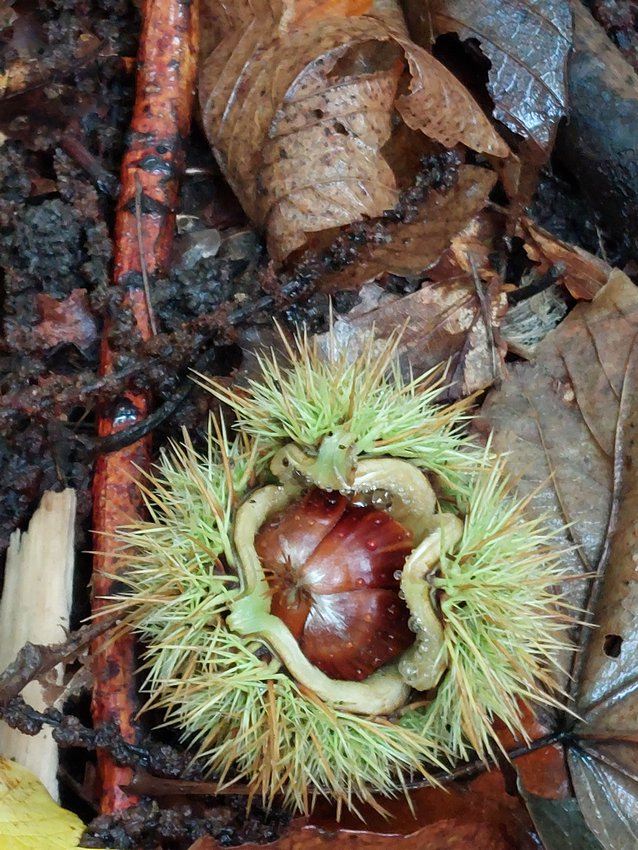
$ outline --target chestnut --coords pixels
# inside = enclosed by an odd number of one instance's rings
[[[190,740],[204,766],[223,785],[243,783],[268,806],[281,796],[285,805],[308,813],[319,794],[355,810],[359,799],[378,805],[376,795],[394,795],[416,777],[428,777],[475,752],[487,760],[496,753],[494,719],[524,736],[522,703],[561,706],[557,660],[569,647],[570,618],[556,609],[564,605],[557,587],[566,572],[552,531],[542,519],[527,516],[528,499],[516,496],[502,457],[474,443],[464,432],[469,401],[442,407],[431,375],[404,379],[396,353],[397,336],[384,343],[370,335],[357,353],[330,336],[327,353],[304,335],[288,348],[289,364],[283,367],[275,354],[260,357],[261,377],[239,392],[202,380],[237,412],[237,435],[230,437],[222,422],[212,421],[205,451],[198,453],[187,436],[162,457],[159,471],[144,491],[150,517],[120,533],[130,593],[113,602],[143,639],[149,701]]]
[[[405,650],[415,639],[408,625],[410,611],[400,597],[400,571],[413,546],[413,535],[387,513],[369,506],[355,506],[339,493],[312,489],[301,498],[273,516],[262,526],[255,538],[255,547],[271,590],[271,613],[281,618],[295,637],[308,660],[333,679],[360,681]]]

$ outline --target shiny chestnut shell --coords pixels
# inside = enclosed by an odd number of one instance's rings
[[[398,595],[400,582],[396,576],[413,547],[412,534],[386,513],[370,507],[352,505],[342,494],[314,489],[263,524],[255,538],[255,547],[271,589],[271,611],[287,625],[309,661],[332,679],[360,681],[397,656],[413,643],[415,637],[408,627],[409,611]]]

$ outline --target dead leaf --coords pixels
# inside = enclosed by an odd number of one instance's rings
[[[491,320],[487,328],[475,281],[469,275],[452,282],[426,283],[420,291],[396,301],[382,303],[379,307],[342,324],[347,325],[356,333],[368,331],[373,324],[379,336],[384,337],[398,327],[404,328],[399,350],[416,374],[420,374],[443,363],[448,363],[445,382],[449,396],[455,398],[462,397],[491,385],[500,373],[504,352],[493,336],[506,305],[506,300],[498,285],[487,291],[485,295]]]
[[[524,791],[523,794],[543,844],[545,850],[602,850],[600,843],[588,828],[576,800],[572,799],[564,800],[549,800]]]
[[[540,148],[546,151],[551,148],[559,121],[566,113],[566,64],[572,42],[572,17],[569,3],[565,0],[486,0],[478,4],[470,0],[432,0],[429,6],[433,36],[454,32],[464,41],[471,40],[477,42],[480,49],[490,61],[488,89],[494,103],[493,116],[520,136],[531,139]],[[418,5],[423,0],[407,0]]]
[[[45,847],[49,850],[70,850],[77,847],[84,830],[84,824],[76,815],[60,807],[56,804],[36,777],[20,765],[0,757],[0,850],[41,850]]]
[[[460,165],[457,183],[445,192],[431,191],[421,205],[416,220],[410,223],[394,222],[384,226],[384,239],[380,243],[370,243],[359,250],[357,262],[335,272],[325,274],[322,279],[322,289],[329,292],[338,289],[356,289],[363,283],[387,272],[404,276],[423,273],[437,262],[442,254],[483,208],[496,181],[496,175],[491,171],[471,165]]]
[[[604,761],[599,752],[592,756],[574,749],[569,756],[570,768],[578,800],[587,824],[606,850],[633,850],[638,844],[638,780],[627,774],[625,766],[618,770]]]
[[[574,298],[587,300],[591,300],[608,280],[612,270],[608,263],[577,246],[568,245],[541,228],[528,218],[522,217],[516,234],[525,240],[524,248],[531,261],[539,264],[538,273],[543,274],[559,264],[564,267],[564,272],[556,279],[564,284]]]
[[[399,7],[390,0],[378,0],[362,14],[355,14],[358,7],[347,4],[345,17],[341,3],[282,2],[276,9],[267,1],[234,3],[230,9],[209,0],[204,15],[208,30],[199,86],[203,122],[221,168],[252,220],[266,230],[270,255],[279,260],[306,243],[306,236],[366,218],[375,218],[398,203],[397,180],[383,149],[392,139],[395,109],[407,126],[449,148],[461,144],[478,151],[504,157],[510,152],[464,87],[439,62],[408,39]]]
[[[572,523],[562,535],[566,543],[575,542],[579,548],[564,556],[576,576],[593,571],[603,591],[594,594],[597,628],[590,634],[580,673],[575,708],[583,719],[574,729],[578,744],[569,752],[569,763],[576,793],[588,826],[608,850],[631,850],[638,839],[638,684],[636,665],[638,637],[635,613],[638,607],[638,586],[636,576],[638,529],[636,518],[638,453],[637,378],[638,291],[628,278],[616,269],[591,303],[578,305],[563,323],[538,346],[536,362],[512,367],[512,379],[498,392],[492,394],[483,409],[484,422],[495,429],[495,449],[511,451],[510,467],[521,476],[520,487],[524,492],[539,488],[533,502],[535,509],[547,514],[559,531],[562,523]],[[569,595],[574,604],[586,606],[589,582],[573,583]]]
[[[570,759],[575,789],[589,825],[606,848],[636,847],[638,840],[638,629],[636,618],[638,607],[638,406],[638,338],[635,338],[626,367],[619,403],[617,435],[615,449],[616,463],[609,548],[605,552],[605,572],[595,609],[596,630],[590,635],[577,695],[577,708],[582,718],[573,731],[580,740]]]
[[[244,850],[256,850],[263,846],[278,850],[321,850],[328,848],[343,850],[456,850],[532,850],[537,847],[529,821],[517,798],[503,794],[501,775],[496,774],[497,781],[502,786],[497,790],[482,791],[477,788],[453,788],[448,791],[437,789],[423,789],[412,795],[416,815],[412,813],[404,799],[398,800],[391,820],[384,820],[377,814],[365,812],[366,828],[359,821],[351,819],[346,825],[338,825],[330,816],[313,818],[314,823],[310,824],[302,819],[293,820],[288,830],[276,841],[266,845],[243,844]],[[209,836],[196,842],[189,850],[221,850],[221,845]]]
[[[514,364],[502,388],[489,394],[480,416],[484,427],[494,430],[495,450],[510,453],[510,465],[523,492],[535,492],[533,508],[546,516],[568,546],[575,544],[579,547],[565,554],[565,561],[577,577],[595,572],[602,554],[611,512],[616,434],[619,406],[631,346],[638,327],[638,291],[625,275],[615,269],[607,283],[590,304],[579,304],[562,323],[538,345],[535,362]],[[575,603],[583,605],[590,582],[571,583],[570,597]],[[569,534],[564,529],[565,523],[571,523]]]
[[[45,348],[52,348],[61,343],[73,343],[81,350],[85,350],[98,340],[97,325],[89,307],[86,289],[74,289],[66,299],[60,301],[45,293],[37,293],[37,304],[41,319],[34,329],[35,333]]]

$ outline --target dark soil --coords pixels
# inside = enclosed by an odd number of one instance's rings
[[[266,294],[289,322],[306,321],[313,331],[326,327],[328,297],[319,293],[290,305],[280,290],[286,281],[270,282],[263,248],[223,181],[197,130],[193,134],[183,189],[175,263],[166,278],[154,283],[153,300],[160,335],[144,346],[139,345],[128,318],[119,311],[120,295],[109,287],[117,175],[132,107],[138,16],[133,0],[17,0],[0,15],[0,70],[26,58],[38,61],[38,74],[22,92],[2,101],[0,124],[0,267],[2,340],[0,351],[0,553],[4,552],[13,529],[24,527],[45,490],[72,487],[78,492],[78,547],[87,548],[90,522],[92,466],[99,447],[94,436],[95,408],[127,387],[150,389],[161,414],[154,422],[158,444],[182,424],[203,430],[210,400],[187,383],[189,366],[223,376],[241,363],[241,343],[252,344],[271,323],[273,308],[251,311],[241,336],[221,327],[229,300],[237,307]],[[204,799],[198,804],[181,799],[159,803],[149,800],[117,818],[98,817],[88,829],[86,846],[186,848],[200,835],[211,833],[224,845],[273,840],[283,818],[256,810],[246,819],[244,798]],[[613,246],[567,174],[549,164],[530,210],[539,222],[565,239],[597,254],[603,245],[614,262]],[[636,62],[636,3],[593,3],[619,45]],[[114,374],[108,381],[98,378],[99,339],[108,318],[110,344],[116,353]],[[64,311],[77,310],[77,321],[63,339],[51,334],[47,321],[55,302],[62,302]],[[329,257],[333,268],[352,259],[352,246],[366,235],[362,229],[341,240]],[[84,36],[92,36],[99,47],[70,70],[68,56]],[[86,575],[79,577],[75,619],[87,613]],[[78,763],[68,762],[69,786],[81,792],[86,785]],[[196,253],[220,230],[222,247],[213,259]],[[429,163],[428,169],[444,182],[450,177],[450,163]],[[387,284],[397,292],[410,292],[419,282],[391,278]],[[347,310],[357,301],[354,293],[336,293],[336,309]],[[299,293],[312,274],[311,261],[295,274]]]

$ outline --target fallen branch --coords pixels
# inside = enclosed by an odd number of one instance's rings
[[[174,217],[183,162],[183,144],[190,127],[197,49],[197,5],[183,0],[167,0],[163,3],[149,2],[144,5],[136,99],[129,136],[130,142],[122,164],[121,191],[116,219],[114,284],[124,289],[122,309],[132,315],[139,338],[149,340],[153,334],[153,323],[146,291],[138,285],[141,279],[150,281],[168,265],[174,229]],[[142,512],[142,501],[131,477],[149,465],[150,442],[148,437],[98,459],[94,481],[94,501],[95,555],[93,582],[93,612],[101,612],[104,598],[111,594],[113,582],[105,573],[118,571],[112,557],[116,545],[112,536],[118,526]],[[136,666],[133,635],[124,635],[115,640],[96,639],[93,648],[95,682],[92,707],[93,720],[97,729],[114,722],[127,742],[134,744],[138,737],[135,721],[137,698],[134,673]],[[108,813],[134,805],[138,801],[121,788],[131,781],[131,769],[120,767],[105,750],[98,750],[98,770],[102,786],[101,811]],[[147,417],[151,404],[148,393],[128,391],[109,411],[103,411],[98,424],[98,436],[103,439]],[[113,353],[105,339],[102,349],[101,373],[106,376],[113,371]]]

